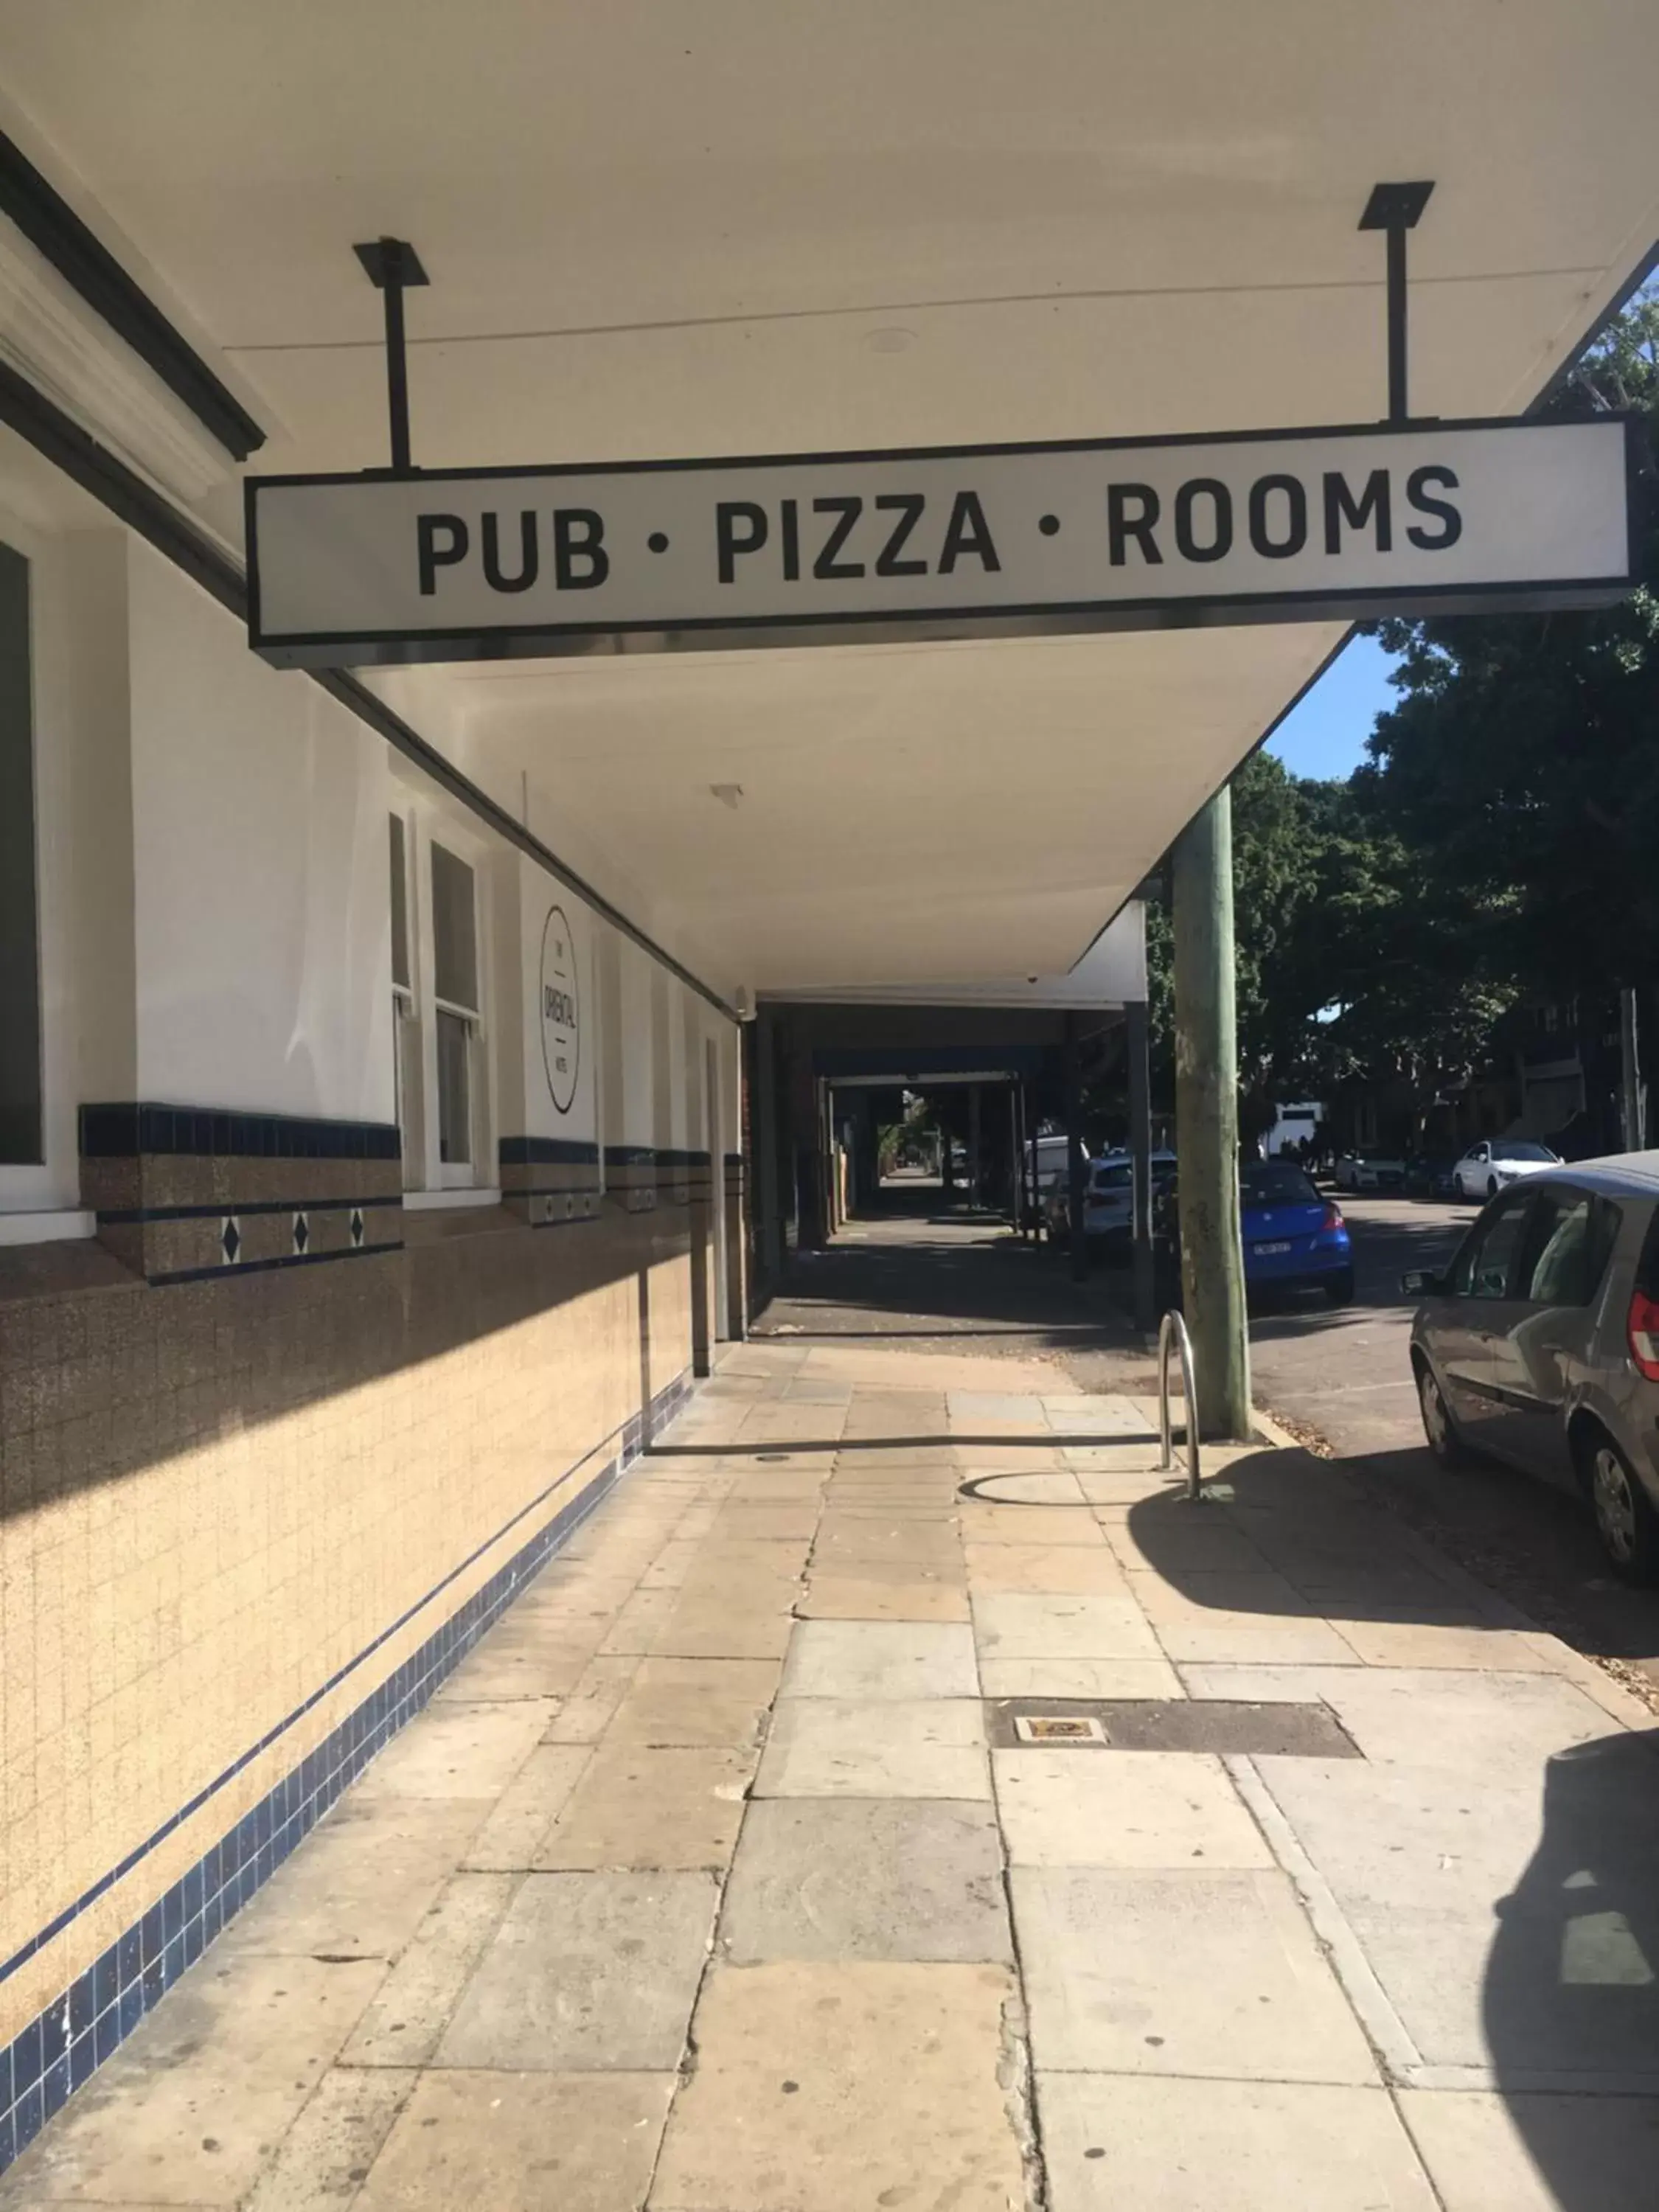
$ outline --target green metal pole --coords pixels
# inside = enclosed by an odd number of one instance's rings
[[[1224,786],[1184,830],[1172,850],[1177,1157],[1184,1312],[1194,1349],[1200,1434],[1207,1438],[1247,1439],[1250,1432],[1250,1389],[1238,1189],[1238,1131],[1231,793]]]

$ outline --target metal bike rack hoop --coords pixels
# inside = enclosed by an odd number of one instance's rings
[[[1190,1339],[1182,1315],[1174,1309],[1165,1312],[1160,1325],[1158,1346],[1158,1384],[1161,1452],[1159,1471],[1168,1471],[1175,1466],[1170,1390],[1170,1350],[1173,1344],[1178,1352],[1185,1413],[1185,1443],[1188,1499],[1197,1503],[1202,1496],[1200,1457],[1194,1360]]]

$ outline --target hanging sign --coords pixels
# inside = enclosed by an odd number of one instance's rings
[[[611,650],[830,643],[899,635],[990,635],[1601,604],[1628,589],[1632,574],[1628,491],[1633,425],[1610,416],[1583,423],[1472,422],[1200,437],[592,466],[256,478],[246,485],[252,646],[277,665],[331,665]]]
[[[577,955],[570,927],[562,905],[550,905],[543,924],[540,958],[539,999],[543,1064],[551,1102],[560,1116],[570,1113],[580,1066],[580,987]]]

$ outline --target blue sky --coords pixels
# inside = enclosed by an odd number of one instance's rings
[[[1295,775],[1326,779],[1346,776],[1364,760],[1365,743],[1378,714],[1394,703],[1396,696],[1386,679],[1394,662],[1374,637],[1357,636],[1283,723],[1267,746]]]

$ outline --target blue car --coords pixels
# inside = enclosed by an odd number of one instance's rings
[[[1286,1160],[1245,1163],[1239,1172],[1244,1275],[1248,1289],[1320,1289],[1333,1307],[1350,1302],[1354,1295],[1354,1271],[1349,1234],[1339,1206],[1319,1193],[1304,1170]]]
[[[1240,1172],[1241,1227],[1246,1287],[1253,1294],[1272,1290],[1319,1289],[1332,1307],[1347,1304],[1354,1295],[1354,1271],[1349,1234],[1339,1206],[1319,1193],[1304,1170],[1287,1160],[1244,1163]],[[1178,1192],[1172,1180],[1158,1188],[1154,1201],[1156,1282],[1160,1304],[1178,1304],[1182,1297]]]

